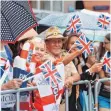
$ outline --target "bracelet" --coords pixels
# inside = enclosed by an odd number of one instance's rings
[[[85,72],[89,74],[89,75],[93,75],[92,74],[88,68]]]

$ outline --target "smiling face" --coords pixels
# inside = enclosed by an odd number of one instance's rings
[[[58,38],[54,38],[56,39],[50,39],[46,41],[46,46],[48,51],[55,56],[60,56],[61,51],[63,44],[63,40]]]
[[[110,51],[111,44],[109,40],[105,38],[104,42],[103,43],[103,47],[108,51]]]
[[[39,38],[34,38],[30,41],[34,44],[35,50],[36,60],[39,61],[41,61],[43,58],[45,54],[46,50],[45,42],[41,39]]]
[[[71,52],[75,51],[76,49],[76,45],[73,44],[75,43],[75,41],[79,38],[75,36],[71,36],[73,37],[69,38],[68,47],[68,49],[69,51],[72,46],[73,45],[75,45],[73,47],[71,50]]]
[[[44,55],[46,50],[45,49],[45,43],[43,42],[37,42],[35,45],[35,51],[36,57],[38,60],[42,60],[42,59]]]

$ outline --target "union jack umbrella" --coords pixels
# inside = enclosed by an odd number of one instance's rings
[[[111,71],[111,56],[109,52],[106,52],[103,58],[103,70],[108,73],[110,73]]]
[[[79,36],[81,37],[78,38],[78,40],[76,40],[75,44],[76,44],[78,49],[83,50],[83,55],[84,53],[85,58],[91,53],[94,51],[93,45],[89,39],[83,34]]]
[[[68,34],[73,33],[79,33],[81,28],[81,23],[80,19],[78,15],[74,15],[69,22],[67,26],[67,30],[66,28]]]
[[[110,25],[110,20],[111,22],[110,17],[106,16],[103,14],[101,14],[98,19],[97,23],[98,27],[100,27],[102,29],[107,29]]]

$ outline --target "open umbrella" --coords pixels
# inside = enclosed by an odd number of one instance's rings
[[[36,19],[34,17],[32,13],[32,11],[30,7],[29,2],[25,1],[1,1],[1,40],[2,42],[15,43],[18,38],[19,40],[19,36],[20,38],[24,33],[37,25]]]
[[[104,35],[108,33],[110,29],[109,27],[107,30],[108,31],[100,30],[102,29],[97,26],[97,22],[98,18],[101,13],[99,13],[91,11],[86,10],[82,10],[82,11],[73,12],[73,13],[55,14],[51,14],[46,17],[38,22],[40,23],[38,24],[49,26],[58,26],[63,32],[65,31],[69,21],[70,21],[70,20],[74,15],[78,15],[80,18],[82,24],[81,29],[82,33],[83,31],[87,37],[91,40],[95,39],[96,42],[97,41],[103,41],[103,39]],[[111,15],[104,13],[109,16]],[[94,37],[95,35],[95,38]]]

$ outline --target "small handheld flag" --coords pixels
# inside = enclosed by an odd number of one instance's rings
[[[80,32],[81,24],[82,26],[80,19],[78,15],[74,15],[69,22],[67,26],[67,30],[66,28],[68,34],[75,33],[79,33]]]
[[[109,52],[106,52],[103,58],[103,70],[108,73],[110,73],[111,71],[111,56]]]
[[[110,20],[111,22],[110,17],[106,16],[103,14],[101,14],[98,19],[97,23],[98,27],[100,27],[102,29],[107,29],[110,25]]]

